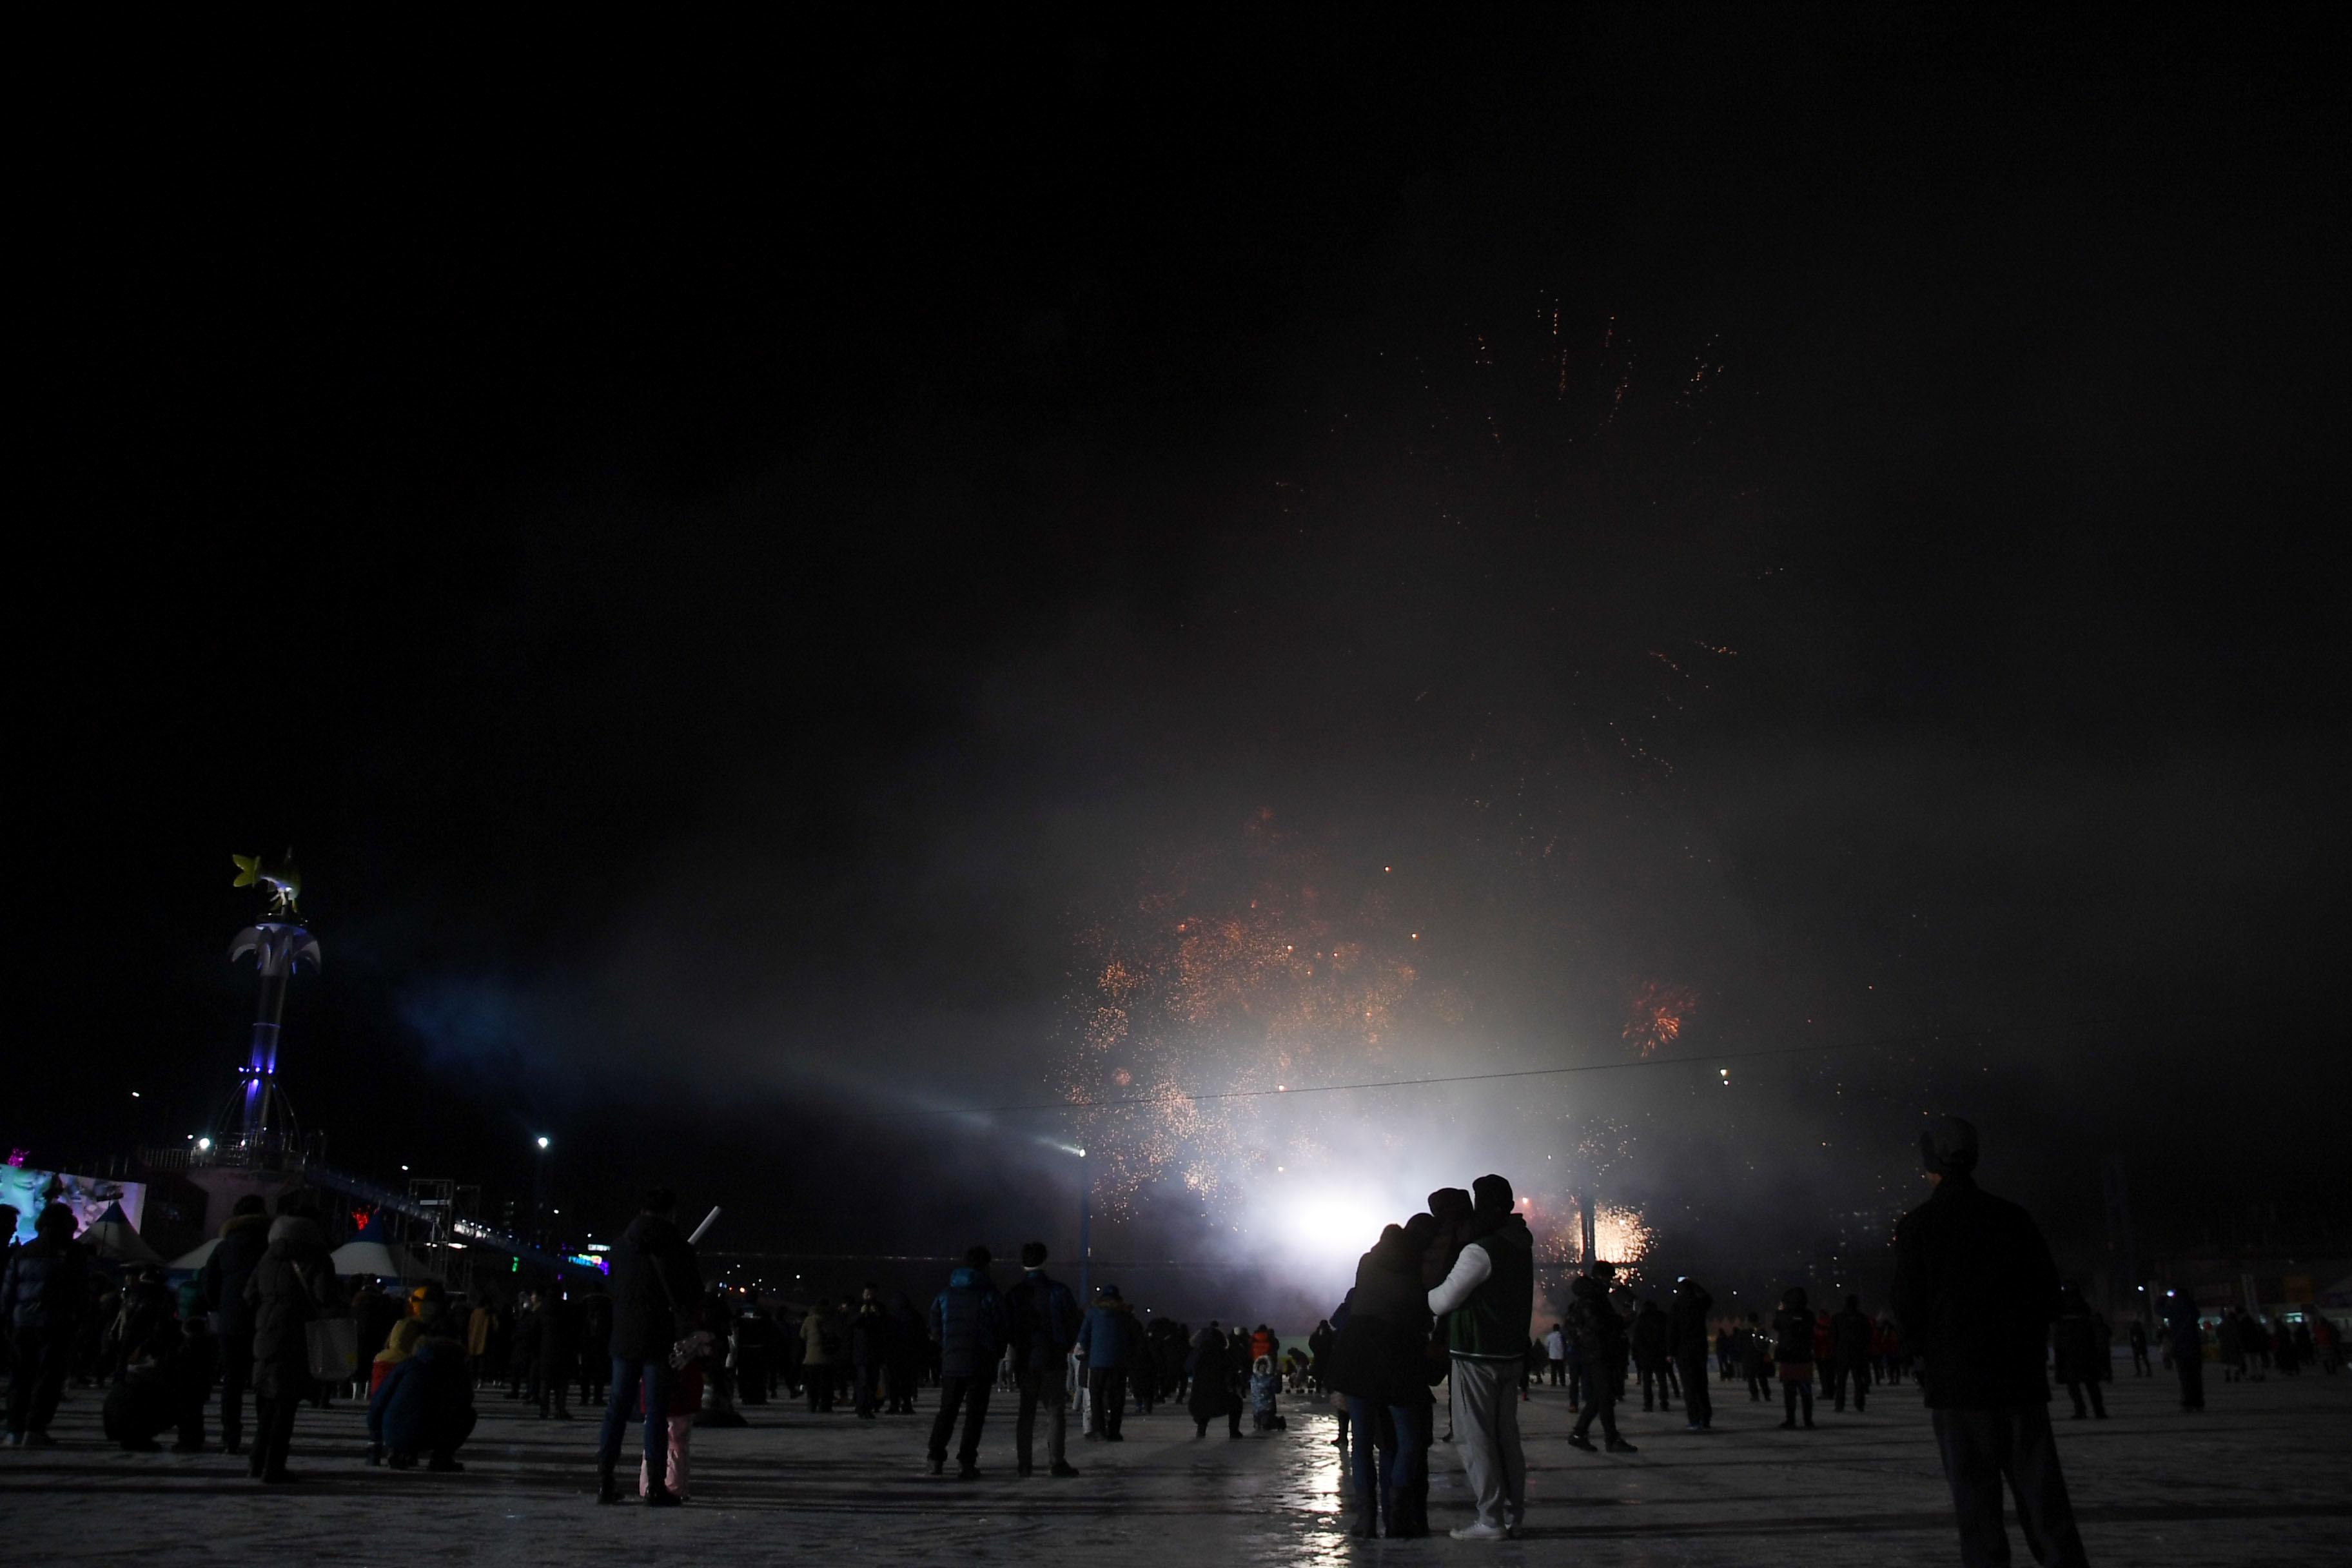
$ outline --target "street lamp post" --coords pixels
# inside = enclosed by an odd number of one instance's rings
[[[1091,1303],[1090,1284],[1090,1205],[1091,1186],[1090,1174],[1082,1163],[1079,1226],[1079,1289],[1080,1307],[1082,1311]],[[1083,1148],[1078,1151],[1078,1158],[1083,1162],[1087,1153]]]

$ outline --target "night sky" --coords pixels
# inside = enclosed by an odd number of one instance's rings
[[[1223,1121],[1169,1159],[1127,1123],[1099,1247],[1195,1263],[1144,1291],[1206,1315],[1221,1257],[1306,1291],[1372,1237],[1309,1233],[1487,1169],[1639,1207],[1664,1267],[1769,1282],[1826,1238],[1910,1203],[1923,1113],[1978,1119],[1988,1185],[2034,1205],[2075,1269],[2098,1265],[2101,1165],[2123,1161],[2146,1234],[2337,1203],[2309,1182],[2342,1117],[2346,723],[2344,145],[2336,37],[2318,16],[2124,24],[1874,8],[1169,24],[1132,37],[1025,24],[654,52],[373,47],[292,74],[217,38],[188,54],[60,61],[32,154],[33,497],[16,509],[22,1010],[0,1134],[45,1163],[184,1140],[218,1112],[241,1061],[252,978],[224,955],[255,910],[227,856],[294,847],[327,964],[289,1005],[286,1085],[337,1165],[529,1186],[531,1135],[553,1135],[557,1201],[610,1228],[652,1179],[730,1210],[718,1246],[924,1256],[1075,1231],[1076,1122],[1016,1107],[1161,1084],[1210,1092],[1600,1065],[1601,1073],[1325,1096],[1307,1120]],[[1141,974],[1125,1036],[1097,1038],[1111,962]],[[1299,935],[1344,956],[1320,975],[1262,961]]]

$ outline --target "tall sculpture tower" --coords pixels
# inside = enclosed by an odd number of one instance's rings
[[[255,956],[258,978],[257,1008],[241,1090],[240,1143],[249,1154],[258,1153],[270,1145],[273,1133],[282,1138],[292,1121],[276,1081],[281,1023],[288,981],[305,960],[316,967],[320,962],[320,946],[303,923],[298,907],[300,879],[289,852],[275,863],[259,857],[233,856],[238,872],[234,887],[259,886],[267,891],[263,920],[239,932],[229,952],[232,962],[249,952]]]

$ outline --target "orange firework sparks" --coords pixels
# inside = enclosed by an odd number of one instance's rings
[[[1679,1038],[1685,1022],[1696,1008],[1696,996],[1686,988],[1654,980],[1646,984],[1633,999],[1622,1037],[1645,1058]]]
[[[1250,824],[1238,856],[1157,878],[1129,901],[1123,918],[1082,932],[1086,980],[1068,998],[1074,1044],[1057,1075],[1060,1096],[1072,1104],[1107,1212],[1122,1214],[1150,1184],[1173,1180],[1207,1200],[1235,1176],[1277,1159],[1276,1141],[1311,1138],[1312,1110],[1290,1112],[1276,1135],[1260,1101],[1246,1098],[1194,1100],[1193,1093],[1245,1096],[1381,1068],[1420,975],[1406,956],[1421,935],[1392,911],[1388,891],[1349,893],[1342,879],[1260,818]],[[1446,1013],[1443,993],[1428,999],[1437,1016]],[[1388,875],[1389,867],[1372,866],[1368,881]]]

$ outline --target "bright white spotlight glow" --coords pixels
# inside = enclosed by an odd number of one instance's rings
[[[541,1150],[547,1150],[551,1145],[551,1140],[548,1136],[541,1135],[536,1140],[537,1147]]]
[[[1360,1193],[1326,1189],[1306,1191],[1276,1205],[1282,1217],[1277,1231],[1304,1256],[1323,1260],[1352,1259],[1371,1247],[1386,1224],[1402,1216],[1391,1216],[1375,1197]]]

